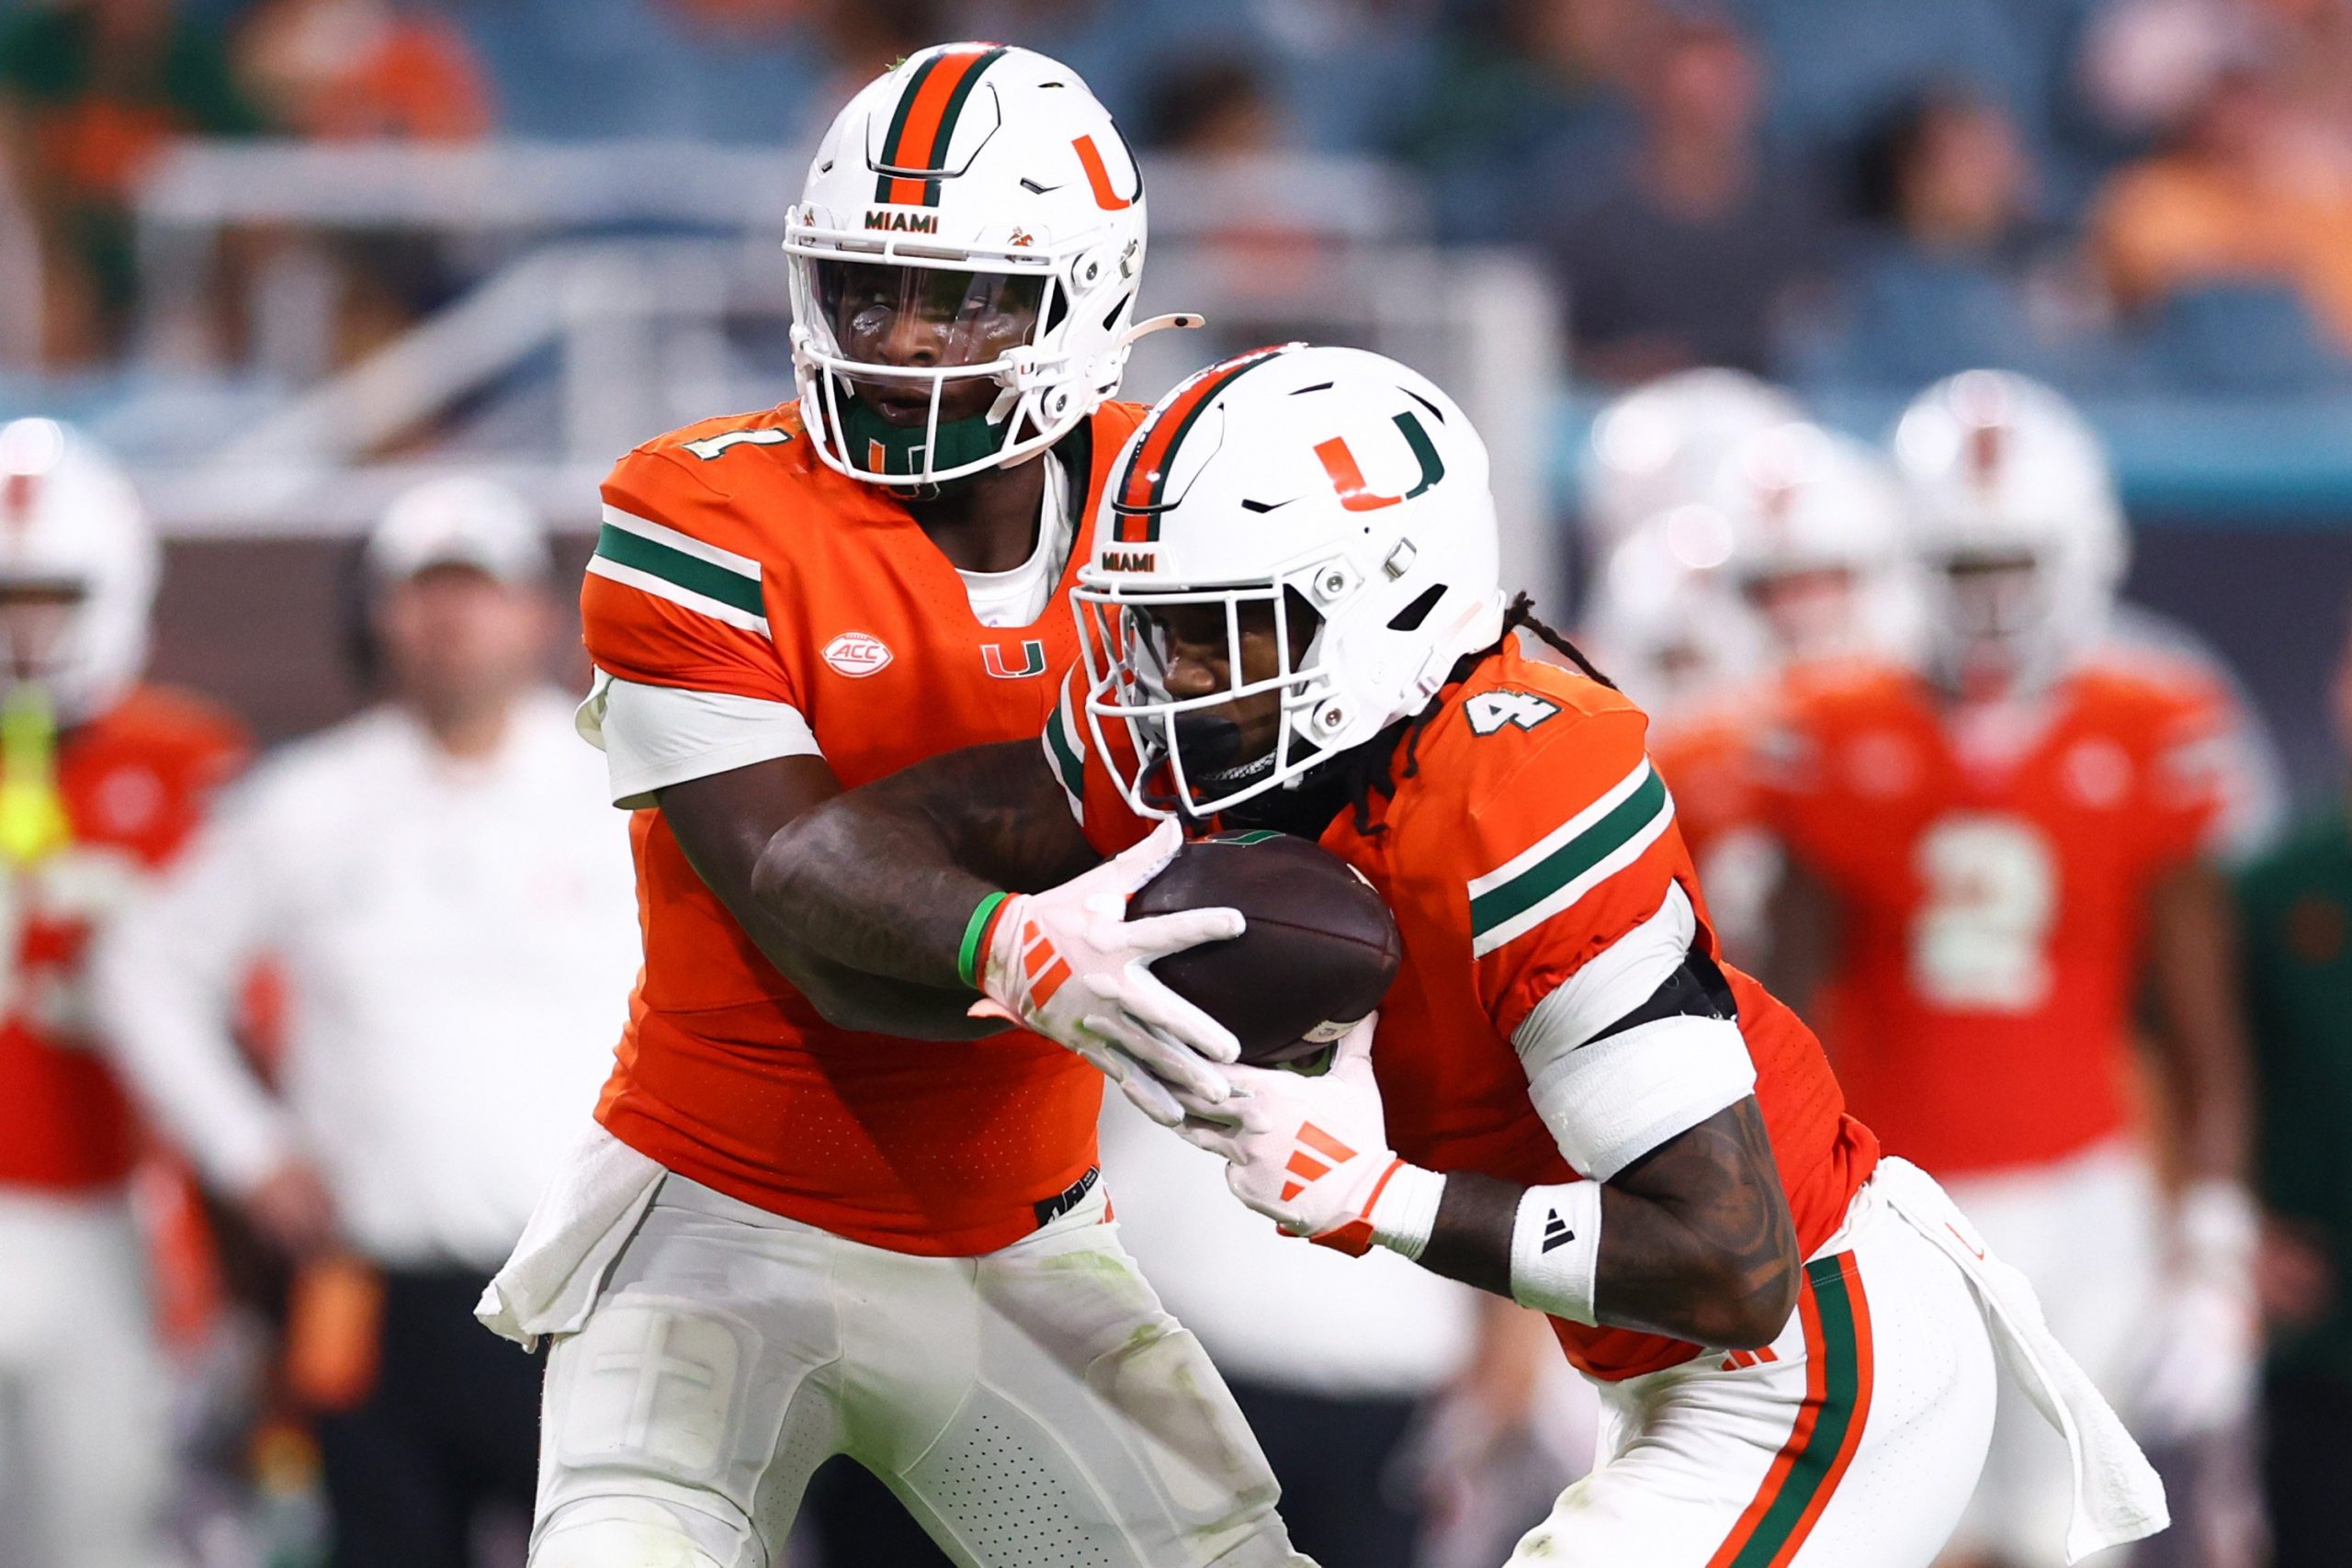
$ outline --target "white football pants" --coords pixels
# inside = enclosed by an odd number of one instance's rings
[[[2131,1416],[2131,1382],[2142,1347],[2139,1333],[2154,1305],[2160,1280],[2159,1247],[2163,1212],[2156,1179],[2142,1152],[2117,1141],[2043,1168],[1951,1181],[1945,1185],[1996,1254],[2028,1276],[2041,1302],[2049,1326],[2113,1405]],[[1954,1538],[1954,1552],[1990,1557],[2013,1568],[2064,1568],[2064,1537],[2069,1511],[2069,1472],[2064,1444],[2016,1388],[2003,1388],[1984,1477]],[[2129,1554],[2121,1548],[2091,1559],[2083,1568],[2116,1568]]]
[[[51,1568],[141,1568],[168,1560],[161,1521],[170,1477],[169,1381],[153,1326],[146,1251],[125,1198],[68,1198],[0,1189],[0,1531],[27,1538],[6,1542],[0,1557]]]
[[[1020,1243],[978,1258],[920,1258],[872,1247],[763,1212],[672,1173],[617,1260],[582,1328],[555,1340],[547,1377],[533,1568],[767,1568],[778,1562],[809,1475],[826,1458],[847,1452],[882,1479],[952,1558],[972,1568],[1312,1568],[1291,1547],[1275,1506],[1278,1486],[1256,1441],[1199,1344],[1166,1313],[1119,1242],[1100,1190]]]
[[[1547,1521],[1523,1539],[1510,1562],[1516,1568],[1926,1568],[1938,1555],[1975,1484],[1985,1453],[1995,1406],[1996,1359],[1971,1285],[1958,1268],[1865,1185],[1850,1205],[1845,1227],[1807,1263],[1798,1310],[1780,1337],[1761,1351],[1709,1351],[1681,1367],[1601,1385],[1600,1465],[1563,1494]]]

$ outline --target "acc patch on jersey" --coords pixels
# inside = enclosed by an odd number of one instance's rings
[[[822,649],[821,657],[830,667],[846,677],[861,678],[876,673],[891,662],[894,655],[888,646],[867,632],[851,631],[839,635]]]

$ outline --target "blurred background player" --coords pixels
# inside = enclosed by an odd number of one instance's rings
[[[1902,492],[1883,456],[1862,442],[1804,421],[1755,433],[1734,445],[1715,469],[1709,502],[1667,514],[1658,528],[1676,559],[1720,582],[1726,615],[1746,620],[1761,657],[1704,708],[1661,722],[1651,757],[1677,794],[1679,826],[1703,878],[1727,953],[1754,955],[1766,951],[1766,908],[1780,874],[1780,858],[1755,795],[1750,764],[1755,740],[1786,695],[1837,677],[1858,662],[1905,659],[1917,637],[1918,608],[1905,547]]]
[[[2229,695],[2188,667],[2110,641],[2108,619],[2122,565],[2122,515],[2096,441],[2053,394],[2016,378],[1971,373],[1927,389],[1894,434],[1928,606],[1924,667],[1864,667],[1789,696],[1760,767],[1761,801],[1791,862],[1771,920],[1774,968],[1821,1026],[1856,1108],[1894,1149],[1945,1179],[1995,1248],[2035,1280],[2055,1330],[2150,1443],[2222,1429],[2245,1415],[2256,1348],[2244,1045],[2228,962],[2228,920],[2212,858],[2230,828]],[[2065,1508],[2065,1465],[2023,1406],[2006,1399],[1984,1479],[1953,1546],[1959,1561],[2055,1565],[2052,1524]],[[2152,1105],[2135,1092],[2136,999],[2151,998]],[[2169,1196],[2159,1190],[2156,1159],[2171,1165]]]
[[[1792,422],[1756,434],[1736,444],[1714,473],[1712,503],[1721,520],[1719,539],[1681,539],[1682,548],[1720,558],[1718,568],[1766,631],[1774,674],[1799,677],[1857,660],[1909,659],[1918,634],[1918,606],[1905,545],[1905,498],[1885,457],[1870,445],[1812,423]]]
[[[167,1561],[163,1516],[171,1483],[170,1378],[159,1348],[146,1250],[129,1190],[142,1138],[107,1059],[107,1025],[95,1008],[87,950],[198,825],[215,788],[243,762],[243,728],[206,702],[140,682],[161,558],[139,499],[121,471],[82,434],[43,418],[0,425],[0,1560],[31,1568],[151,1568]]]
[[[1765,906],[1778,876],[1778,854],[1759,818],[1749,772],[1754,741],[1783,688],[1829,677],[1856,660],[1906,658],[1917,637],[1918,607],[1905,546],[1902,493],[1883,457],[1862,442],[1800,418],[1760,423],[1786,400],[1690,373],[1669,379],[1709,396],[1664,401],[1642,416],[1665,430],[1682,421],[1690,433],[1671,445],[1711,466],[1650,490],[1650,500],[1672,502],[1634,528],[1605,558],[1588,616],[1597,651],[1656,712],[1650,755],[1677,794],[1679,827],[1710,891],[1711,908],[1729,953],[1760,953]],[[1604,416],[1594,441],[1625,445],[1625,428],[1606,423],[1640,408],[1638,392]],[[1588,499],[1607,508],[1616,504],[1603,483]]]
[[[292,1391],[315,1411],[339,1568],[466,1564],[472,1533],[500,1508],[511,1535],[528,1518],[537,1444],[537,1365],[481,1333],[470,1310],[591,1109],[639,960],[627,837],[604,804],[598,768],[572,728],[571,700],[548,684],[559,610],[538,520],[518,498],[484,479],[436,479],[397,499],[368,541],[364,561],[367,625],[387,695],[379,705],[276,756],[243,785],[185,860],[108,938],[97,960],[106,1022],[139,1091],[209,1179],[268,1241],[301,1265],[290,1308],[288,1355]],[[255,1078],[230,1033],[241,977],[264,954],[282,967],[292,1002],[276,1094]]]
[[[2338,1558],[2352,1534],[2352,1497],[2339,1483],[2352,1469],[2352,1168],[2341,1133],[2352,1112],[2352,1040],[2344,1021],[2352,1015],[2352,797],[2341,792],[2244,871],[2238,887],[2243,979],[2256,1067],[2259,1192],[2274,1224],[2264,1253],[2263,1294],[2276,1327],[2263,1392],[2262,1459],[2266,1503],[2276,1568],[2317,1568]],[[2329,693],[2338,742],[2352,757],[2352,629],[2348,629]]]
[[[1731,554],[1731,526],[1719,506],[1725,467],[1751,443],[1806,418],[1796,396],[1742,370],[1707,367],[1658,376],[1610,400],[1597,414],[1581,459],[1579,503],[1593,584],[1584,607],[1582,632],[1597,659],[1653,716],[1652,755],[1677,792],[1686,840],[1715,896],[1728,948],[1746,949],[1774,862],[1737,830],[1748,818],[1745,739],[1775,662],[1770,630],[1722,569]]]
[[[1640,528],[1679,506],[1710,498],[1721,465],[1736,445],[1752,436],[1806,417],[1797,397],[1743,370],[1708,367],[1661,375],[1611,399],[1597,414],[1580,463],[1579,512],[1596,558],[1604,558]]]

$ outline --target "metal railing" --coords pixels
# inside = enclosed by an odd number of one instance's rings
[[[460,465],[513,481],[565,527],[592,525],[597,479],[614,456],[661,430],[718,412],[763,406],[790,396],[785,265],[775,246],[803,160],[770,150],[664,144],[422,147],[192,143],[161,164],[139,202],[145,361],[158,367],[205,361],[226,235],[243,229],[270,231],[277,259],[255,272],[247,314],[266,322],[259,356],[293,389],[207,451],[164,459],[122,443],[167,533],[209,537],[345,533],[365,526],[392,492],[424,474]],[[1295,336],[1370,346],[1413,363],[1455,393],[1489,441],[1513,579],[1540,585],[1557,580],[1546,491],[1550,394],[1562,369],[1556,313],[1540,276],[1511,254],[1434,250],[1419,191],[1392,166],[1369,160],[1282,159],[1200,164],[1161,161],[1150,167],[1153,237],[1145,308],[1202,310],[1213,332],[1145,339],[1129,377],[1129,395],[1149,398],[1221,349]],[[334,297],[307,261],[329,237],[355,233],[422,235],[479,271],[461,295],[384,346],[333,374],[307,375],[329,333]]]

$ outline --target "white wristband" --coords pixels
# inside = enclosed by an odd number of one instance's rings
[[[1443,1175],[1400,1161],[1378,1191],[1367,1217],[1373,1227],[1373,1242],[1396,1251],[1409,1260],[1418,1261],[1430,1240],[1445,1183]]]
[[[1559,1318],[1594,1325],[1594,1297],[1601,1214],[1601,1184],[1588,1179],[1560,1185],[1531,1188],[1524,1192],[1517,1211],[1511,1241],[1510,1279],[1512,1297],[1520,1303]]]
[[[2193,1183],[2179,1196],[2174,1216],[2174,1242],[2178,1268],[2190,1274],[2241,1281],[2250,1273],[2260,1239],[2261,1219],[2259,1207],[2250,1192],[2239,1183],[2222,1179],[2206,1179]]]

